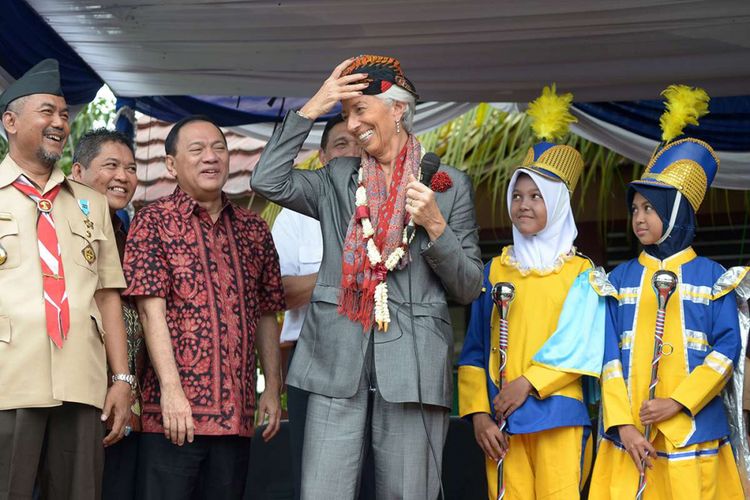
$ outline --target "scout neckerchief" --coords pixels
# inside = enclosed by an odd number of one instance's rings
[[[25,176],[21,175],[12,184],[19,190],[31,198],[36,204],[38,212],[37,228],[38,242],[38,247],[42,270],[47,329],[49,337],[58,348],[62,348],[63,342],[67,335],[70,325],[70,316],[68,298],[65,287],[65,281],[60,249],[51,212],[53,202],[61,188],[60,183],[43,196]]]

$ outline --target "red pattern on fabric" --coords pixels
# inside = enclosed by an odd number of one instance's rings
[[[421,145],[413,135],[409,135],[406,144],[400,153],[393,172],[390,189],[386,185],[385,173],[375,159],[363,152],[361,160],[362,183],[366,190],[371,222],[375,231],[373,239],[381,254],[383,261],[397,248],[402,245],[402,234],[406,221],[406,187],[409,177],[405,172],[411,172],[416,178],[418,174],[421,154]],[[374,289],[382,280],[374,276],[367,256],[366,243],[361,226],[355,212],[349,223],[342,256],[342,277],[338,313],[346,315],[350,319],[361,323],[366,330],[371,328],[374,320]],[[407,264],[408,256],[406,254],[395,268],[401,269]]]
[[[436,192],[444,192],[448,189],[453,186],[452,178],[445,172],[436,172],[433,177],[430,184],[430,189]]]
[[[136,215],[128,239],[123,269],[129,286],[124,294],[130,296],[158,296],[167,300],[167,322],[171,335],[174,354],[184,392],[190,402],[198,435],[229,435],[252,436],[254,430],[255,388],[255,331],[261,314],[285,310],[285,305],[277,255],[267,224],[256,215],[227,202],[216,223],[212,222],[207,212],[178,187],[173,194],[149,205]],[[143,402],[142,426],[144,432],[163,432],[160,404],[161,393],[153,366],[147,360],[141,385]]]
[[[45,310],[47,333],[51,340],[58,348],[62,348],[70,327],[70,313],[65,284],[63,264],[53,218],[49,212],[55,199],[60,191],[61,185],[57,185],[43,196],[28,180],[20,178],[13,182],[13,186],[30,198],[36,203],[38,212],[37,229],[38,244],[46,249],[47,257],[54,261],[49,263],[40,253],[40,260],[42,272]],[[56,265],[57,269],[52,269],[50,265]]]
[[[355,208],[355,216],[357,220],[358,221],[362,219],[363,218],[369,218],[370,214],[369,207],[365,206],[359,206]]]

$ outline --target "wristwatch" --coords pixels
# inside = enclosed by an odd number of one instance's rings
[[[135,375],[123,373],[112,374],[111,380],[113,384],[118,381],[125,382],[130,385],[132,389],[136,390],[136,379]]]

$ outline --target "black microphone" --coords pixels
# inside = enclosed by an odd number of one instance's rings
[[[422,159],[420,167],[421,169],[421,177],[420,182],[429,187],[432,178],[439,168],[440,164],[440,157],[436,154],[428,151]]]
[[[440,157],[436,154],[432,152],[427,152],[421,160],[420,169],[421,175],[419,181],[423,184],[429,187],[432,178],[438,170],[440,166]],[[413,218],[410,218],[407,228],[407,237],[410,241],[416,229]]]

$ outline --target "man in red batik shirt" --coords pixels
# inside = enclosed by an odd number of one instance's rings
[[[138,499],[241,499],[248,466],[250,439],[254,432],[256,347],[265,373],[266,388],[258,402],[258,411],[270,421],[262,437],[268,441],[279,430],[281,373],[276,312],[285,309],[278,259],[268,225],[256,215],[229,202],[222,190],[228,176],[229,153],[223,133],[208,117],[191,116],[174,125],[165,142],[167,170],[176,177],[178,186],[172,194],[142,209],[135,217],[127,242],[124,269],[129,286],[125,294],[135,298],[144,330],[149,357],[142,382],[143,409],[137,492]]]

